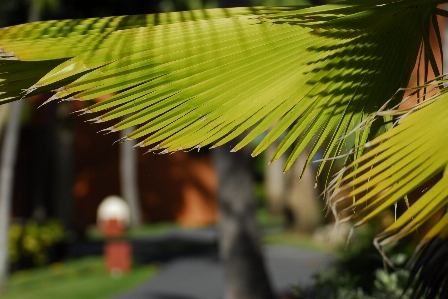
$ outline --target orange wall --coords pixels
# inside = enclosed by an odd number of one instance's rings
[[[217,178],[212,165],[210,156],[206,154],[200,155],[183,152],[171,154],[158,155],[153,153],[144,154],[148,149],[138,149],[138,181],[143,218],[146,221],[175,221],[182,225],[191,226],[205,225],[215,223],[217,216],[217,203],[215,197],[217,186]],[[96,208],[102,199],[111,194],[120,194],[118,166],[118,144],[111,144],[119,138],[118,133],[104,135],[96,132],[112,124],[91,124],[83,122],[89,117],[76,117],[75,122],[75,167],[76,171],[73,189],[77,214],[81,217],[83,222],[90,223],[94,222],[96,217]]]
[[[206,152],[196,153],[179,152],[171,155],[144,154],[147,149],[139,149],[137,154],[138,158],[138,180],[143,220],[147,222],[174,221],[186,226],[201,226],[215,223],[217,218],[217,203],[216,199],[217,179],[210,157]],[[84,122],[93,116],[93,114],[81,116],[71,116],[71,124],[74,134],[73,172],[74,224],[77,230],[81,231],[88,226],[96,223],[96,213],[99,203],[107,196],[120,194],[118,166],[119,145],[114,143],[119,137],[118,133],[104,135],[98,131],[112,125],[111,123],[103,124],[92,124]],[[55,141],[53,135],[56,131],[58,105],[53,102],[38,109],[36,108],[44,101],[44,97],[35,97],[27,102],[29,114],[22,128],[14,191],[13,216],[21,218],[31,217],[36,204],[34,198],[37,193],[48,209],[47,216],[52,217],[59,214],[54,212],[55,173],[53,169],[55,162]],[[84,103],[70,102],[72,112],[81,108]],[[69,160],[66,167],[70,167]]]

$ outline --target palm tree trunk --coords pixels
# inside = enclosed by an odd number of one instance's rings
[[[220,219],[220,236],[219,245],[220,255],[224,265],[226,287],[225,292],[225,299],[272,299],[274,296],[264,263],[261,246],[261,240],[259,228],[256,219],[256,201],[253,188],[254,184],[250,152],[245,148],[235,153],[231,153],[227,144],[211,151],[219,181],[218,195]],[[223,7],[240,7],[252,5],[252,0],[218,0],[218,6]]]
[[[219,180],[218,196],[220,212],[220,236],[219,243],[220,255],[224,265],[226,285],[225,299],[273,299],[273,295],[266,270],[264,264],[261,245],[259,228],[256,221],[256,202],[253,190],[253,180],[251,168],[251,155],[246,151],[242,150],[231,154],[227,146],[223,146],[211,151]]]
[[[0,289],[4,288],[6,284],[8,272],[8,236],[10,216],[12,196],[14,172],[14,165],[15,167],[18,139],[19,135],[21,110],[22,110],[23,100],[19,100],[11,104],[12,106],[6,128],[2,149],[0,161],[1,165],[0,174]]]
[[[20,126],[20,121],[23,104],[23,99],[11,104],[11,109],[5,133],[0,160],[0,232],[0,289],[4,288],[6,284],[8,273],[8,237],[10,217],[14,176],[14,169],[16,160]],[[40,10],[41,6],[39,1],[32,1],[29,8],[28,15],[28,22],[38,21],[40,17]]]
[[[318,199],[318,193],[316,188],[314,188],[315,180],[315,173],[310,165],[308,165],[305,171],[304,176],[300,179],[303,167],[306,161],[309,152],[308,149],[301,153],[289,171],[285,175],[285,203],[290,215],[292,218],[288,228],[296,232],[311,234],[318,228],[322,221],[322,213],[319,212],[323,209]]]
[[[265,175],[264,184],[265,186],[267,203],[269,211],[272,215],[282,215],[285,211],[285,188],[286,190],[285,176],[283,173],[283,168],[286,162],[285,154],[277,160],[266,168]],[[268,165],[272,156],[273,156],[279,143],[275,141],[273,144],[269,145],[264,154],[264,161],[266,165]]]
[[[139,199],[137,181],[137,151],[132,148],[136,141],[127,141],[120,144],[120,183],[122,196],[129,205],[131,214],[130,225],[133,228],[138,228],[141,224],[141,212],[139,203]],[[123,138],[124,137],[133,131],[135,128],[131,127],[119,132]]]
[[[73,190],[74,174],[74,134],[72,121],[73,115],[70,115],[71,108],[68,102],[58,104],[57,109],[58,120],[56,125],[53,129],[53,138],[55,146],[53,150],[54,151],[53,164],[54,164],[53,171],[54,180],[52,201],[53,214],[63,225],[67,229],[74,229],[75,221],[75,211]]]

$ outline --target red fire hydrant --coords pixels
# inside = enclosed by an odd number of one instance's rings
[[[130,221],[130,212],[129,207],[124,200],[117,196],[109,196],[104,199],[99,206],[98,211],[98,224],[99,228],[106,238],[106,242],[104,246],[104,255],[107,269],[112,276],[119,276],[127,272],[131,269],[132,252],[130,242],[121,239]]]

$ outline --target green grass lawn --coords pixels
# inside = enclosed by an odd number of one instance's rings
[[[83,259],[62,263],[54,264],[50,266],[26,271],[21,271],[14,273],[10,276],[7,288],[3,291],[0,291],[0,298],[5,299],[49,299],[58,298],[69,299],[95,299],[108,298],[133,288],[144,282],[157,271],[157,267],[153,265],[145,266],[137,266],[129,273],[116,278],[111,277],[106,271],[104,266],[103,259],[99,257],[88,257]]]
[[[145,224],[140,227],[136,229],[129,229],[124,233],[123,237],[127,239],[134,239],[144,237],[164,234],[169,232],[175,229],[179,229],[177,228],[181,227],[174,222],[163,222],[157,223]],[[87,237],[91,240],[104,240],[105,238],[104,236],[96,226],[93,226],[88,229],[87,233]]]
[[[325,246],[314,241],[310,236],[304,235],[300,235],[295,233],[281,232],[276,232],[274,233],[268,233],[263,235],[262,240],[264,244],[268,244],[283,245],[300,248],[307,249],[314,251],[324,252],[328,253],[333,251]]]

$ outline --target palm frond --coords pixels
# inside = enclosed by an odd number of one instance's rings
[[[341,180],[336,179],[338,185],[343,186],[333,194],[333,198],[349,190],[341,199],[330,203],[335,214],[339,216],[341,222],[352,220],[356,221],[355,227],[362,225],[393,205],[402,200],[411,192],[442,172],[443,176],[435,185],[429,188],[401,215],[383,232],[376,237],[375,241],[377,245],[381,247],[398,240],[414,232],[438,212],[446,207],[448,203],[448,178],[447,174],[448,164],[447,152],[448,144],[448,93],[447,89],[441,89],[439,93],[409,109],[405,110],[381,111],[378,115],[394,115],[398,117],[396,126],[364,145],[369,151],[349,165],[341,174]],[[446,214],[425,234],[418,250],[429,241],[437,237],[444,239],[448,236],[448,215]],[[436,80],[421,88],[437,89],[447,80]],[[353,204],[339,212],[336,205],[345,200],[353,200]]]
[[[411,299],[426,298],[448,298],[448,264],[445,262],[448,258],[448,239],[433,238],[422,251],[412,268],[408,288],[413,281],[414,283],[412,295]]]
[[[101,112],[94,120],[100,122],[117,120],[126,115],[131,116],[109,127],[110,132],[138,125],[142,126],[128,135],[129,139],[143,138],[139,145],[168,152],[194,147],[219,146],[250,129],[249,133],[233,149],[238,150],[259,135],[269,131],[252,155],[257,155],[286,132],[272,160],[276,159],[293,147],[285,167],[286,171],[314,136],[319,135],[310,153],[311,158],[326,139],[330,141],[323,158],[339,153],[344,142],[341,138],[374,112],[402,86],[406,85],[426,35],[424,27],[432,22],[439,1],[407,0],[351,0],[334,4],[309,8],[290,7],[274,8],[267,7],[208,10],[167,14],[42,22],[20,25],[0,30],[0,100],[9,101],[21,97],[20,92],[35,93],[57,90],[52,99],[89,100],[113,92],[113,97],[87,108],[84,113]],[[356,138],[356,145],[362,145],[376,131],[367,129]]]

